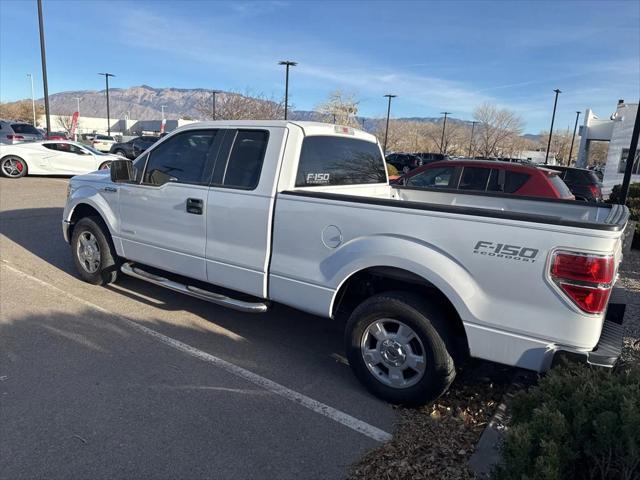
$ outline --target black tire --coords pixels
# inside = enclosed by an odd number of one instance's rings
[[[27,175],[28,171],[28,167],[26,163],[22,158],[15,155],[7,155],[0,160],[0,174],[5,177],[14,179],[23,177]]]
[[[456,370],[452,354],[455,350],[454,338],[441,308],[426,301],[420,296],[413,293],[400,291],[377,294],[361,303],[352,313],[347,323],[345,334],[346,355],[356,376],[369,391],[380,398],[392,403],[410,406],[417,406],[436,399],[446,391],[455,378]],[[421,342],[419,346],[425,361],[423,372],[415,384],[404,387],[392,387],[383,382],[384,372],[377,375],[368,367],[364,359],[363,348],[372,348],[368,345],[363,347],[364,338],[368,327],[382,319],[390,319],[391,323],[397,321],[409,327]],[[379,370],[384,368],[384,360],[380,365]]]
[[[120,149],[116,149],[113,153],[113,154],[123,156],[121,157],[127,158],[129,158],[128,157],[125,152],[125,151]]]
[[[74,227],[71,243],[72,254],[76,268],[81,279],[86,282],[95,285],[105,285],[115,282],[118,276],[120,263],[112,243],[108,229],[100,217],[84,217],[77,222]],[[99,260],[95,260],[95,254],[92,261],[81,258],[80,250],[84,250],[81,244],[81,236],[86,241],[97,244],[99,255]]]

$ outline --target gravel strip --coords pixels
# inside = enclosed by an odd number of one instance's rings
[[[352,467],[348,479],[410,479],[414,480],[429,479],[470,479],[474,476],[468,468],[468,462],[483,431],[512,380],[515,369],[487,362],[475,361],[460,373],[449,391],[434,403],[415,409],[399,408],[399,421],[392,441],[370,452],[358,463]]]

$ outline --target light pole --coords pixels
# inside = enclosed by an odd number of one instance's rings
[[[388,132],[389,126],[390,110],[391,102],[392,98],[396,98],[397,96],[398,95],[391,94],[387,94],[383,96],[387,98],[388,98],[388,107],[387,111],[386,124],[384,141],[383,152],[385,156],[387,151],[387,146]]]
[[[472,153],[472,148],[473,144],[474,136],[475,125],[480,122],[476,121],[472,121],[472,127],[470,140],[469,151],[468,157],[471,157]],[[475,158],[475,154],[473,157]]]
[[[80,116],[80,102],[81,98],[79,97],[73,97],[76,99],[77,103],[77,109],[76,111],[78,112],[78,116]]]
[[[572,151],[573,151],[575,137],[578,123],[578,119],[581,113],[580,111],[576,111],[576,116],[573,133],[570,149],[567,166],[570,166],[571,164]]]
[[[444,152],[444,143],[446,126],[447,116],[452,112],[448,112],[444,111],[446,112],[441,112],[442,115],[444,115],[443,127],[441,141],[440,149],[440,153],[443,154]]]
[[[287,60],[283,61],[279,61],[279,65],[284,65],[286,68],[285,91],[285,102],[284,119],[287,120],[288,116],[288,101],[289,79],[289,71],[290,67],[297,65],[297,62]]]
[[[553,130],[554,123],[557,104],[558,96],[561,92],[561,90],[557,89],[554,90],[555,94],[555,97],[553,110],[551,123],[548,142],[547,149],[545,157],[545,165],[548,164],[548,160]]]
[[[36,126],[36,118],[35,101],[34,90],[33,77],[31,73],[28,73],[27,76],[30,80],[31,88],[32,108],[33,116],[33,123],[34,129]]]
[[[110,73],[99,73],[99,75],[101,75],[105,76],[106,86],[106,93],[107,115],[107,127],[108,136],[110,136],[110,115],[109,94],[109,77],[115,77],[115,75]]]
[[[212,120],[216,120],[216,95],[217,93],[221,93],[221,91],[216,90],[212,90]]]
[[[161,107],[161,117],[163,122],[165,118],[164,113],[164,109],[166,108],[163,104]]]
[[[48,91],[48,84],[47,75],[46,58],[44,34],[44,29],[42,7],[42,1],[38,0],[37,3],[38,10],[39,30],[41,53],[41,60],[43,75],[44,98],[45,104],[45,109],[46,125],[47,135],[49,135],[51,131],[49,102]]]

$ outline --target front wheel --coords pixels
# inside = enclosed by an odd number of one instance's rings
[[[75,265],[82,280],[95,285],[105,285],[113,282],[117,279],[119,267],[116,254],[108,236],[108,231],[101,220],[96,217],[86,217],[79,220],[74,227],[71,244],[72,251]]]
[[[13,155],[9,155],[0,160],[0,171],[3,176],[10,178],[19,178],[25,176],[27,173],[27,167],[26,162],[21,158]]]
[[[99,165],[99,170],[102,170],[109,169],[112,162],[110,161],[106,161]]]
[[[345,335],[346,353],[350,364],[356,376],[370,392],[381,398],[395,404],[420,405],[435,399],[445,392],[455,377],[455,367],[452,352],[453,339],[441,310],[415,294],[407,292],[388,292],[373,296],[362,303],[354,310],[347,324]]]

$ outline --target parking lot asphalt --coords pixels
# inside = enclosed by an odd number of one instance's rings
[[[365,392],[342,359],[342,324],[277,305],[265,315],[242,314],[126,277],[109,287],[90,286],[77,278],[68,246],[61,236],[61,219],[68,180],[63,178],[26,178],[16,180],[0,179],[0,479],[41,478],[344,478],[348,466],[389,436],[396,417],[391,407]]]

